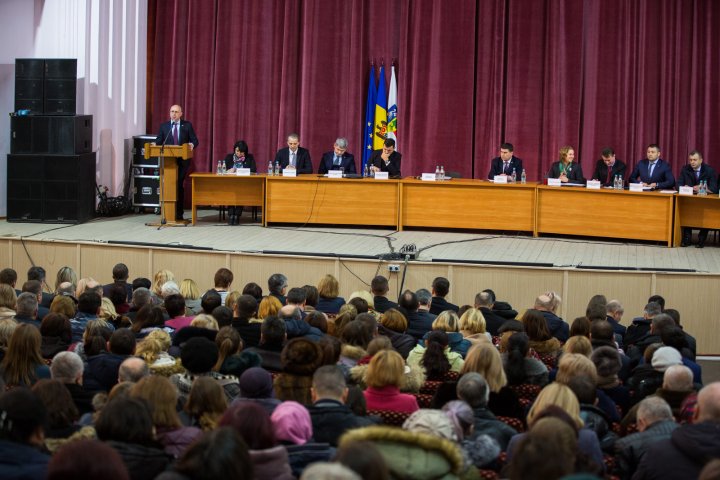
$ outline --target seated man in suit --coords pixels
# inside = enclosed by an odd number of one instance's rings
[[[347,153],[347,139],[340,137],[335,140],[333,151],[330,151],[323,154],[319,167],[318,174],[325,174],[330,170],[337,170],[342,168],[345,174],[355,174],[357,173],[353,154]]]
[[[702,155],[699,151],[695,150],[690,152],[687,164],[681,168],[678,186],[692,186],[695,193],[698,192],[700,182],[706,182],[707,188],[707,193],[718,193],[718,176],[715,170],[708,165],[703,163],[703,159]],[[682,229],[682,241],[681,246],[685,247],[691,244],[692,229],[686,227]],[[697,248],[703,248],[708,235],[708,229],[700,229],[698,239]]]
[[[646,158],[638,162],[630,176],[629,180],[632,184],[640,182],[645,186],[654,189],[668,189],[673,188],[676,183],[669,164],[660,158],[661,148],[656,144],[651,144],[647,147]]]
[[[495,157],[491,162],[491,167],[487,178],[491,180],[497,175],[512,175],[513,171],[516,173],[516,177],[519,179],[523,170],[522,160],[514,156],[513,152],[514,146],[510,143],[504,143],[500,146],[499,157]]]
[[[401,177],[401,154],[395,150],[395,140],[391,138],[387,138],[384,142],[382,149],[376,150],[373,153],[370,159],[371,168],[375,171],[388,172],[390,177]]]
[[[592,177],[595,180],[599,180],[603,186],[614,186],[614,179],[618,174],[625,182],[626,164],[620,160],[616,159],[614,150],[611,148],[604,148],[601,153],[601,159],[597,161],[595,170]]]
[[[290,133],[287,138],[287,143],[288,147],[279,149],[276,155],[274,161],[278,163],[281,169],[285,169],[289,165],[296,168],[298,174],[309,174],[313,173],[313,169],[310,156],[309,151],[299,146],[299,135],[296,133]]]

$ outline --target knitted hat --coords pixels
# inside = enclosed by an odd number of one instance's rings
[[[679,351],[672,347],[662,347],[657,349],[653,355],[651,364],[655,370],[663,372],[673,365],[682,365],[682,357]]]
[[[312,437],[313,432],[310,415],[307,409],[299,403],[294,401],[285,401],[276,407],[271,416],[272,421],[277,439],[281,441],[287,441],[297,445],[302,445],[308,442]]]
[[[594,350],[591,355],[591,359],[596,367],[598,376],[603,377],[610,377],[617,374],[620,370],[622,365],[619,353],[616,349],[609,346],[602,346]]]
[[[323,365],[324,358],[322,348],[315,342],[307,338],[299,337],[291,340],[286,344],[281,353],[281,363],[283,372],[296,375],[305,376],[312,376],[317,369]]]
[[[186,342],[181,348],[181,360],[183,367],[193,374],[202,374],[210,371],[218,360],[219,352],[217,345],[212,341],[204,337],[193,337]]]
[[[262,398],[273,398],[273,383],[271,374],[262,368],[258,367],[252,367],[243,372],[239,379],[239,385],[242,397],[255,399]]]
[[[443,438],[454,442],[458,441],[454,426],[445,413],[439,410],[429,409],[420,409],[407,418],[402,427],[405,430],[430,434],[434,436]]]

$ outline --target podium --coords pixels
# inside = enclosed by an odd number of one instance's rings
[[[145,159],[155,157],[159,158],[160,181],[160,199],[162,224],[177,225],[185,225],[185,222],[178,222],[176,218],[176,205],[178,201],[183,201],[183,199],[177,199],[177,182],[178,168],[174,158],[180,158],[187,160],[193,158],[193,151],[188,143],[181,145],[168,145],[162,146],[145,143]],[[165,162],[166,157],[173,161]]]

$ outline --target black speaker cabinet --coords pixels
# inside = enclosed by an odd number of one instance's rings
[[[94,217],[95,207],[95,152],[79,155],[8,155],[7,164],[8,192],[7,209],[9,222],[82,223]]]
[[[16,59],[15,90],[15,110],[30,109],[30,114],[37,115],[47,114],[56,115],[75,115],[76,111],[77,77],[77,59]]]
[[[92,152],[93,118],[90,114],[79,116],[17,116],[11,117],[11,137],[10,152],[14,154],[62,154],[67,155],[88,153]]]

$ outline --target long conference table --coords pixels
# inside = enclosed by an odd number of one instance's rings
[[[536,236],[547,234],[611,238],[661,242],[670,246],[680,244],[682,227],[720,229],[720,199],[716,194],[703,197],[656,192],[634,192],[605,189],[596,190],[579,187],[552,187],[532,182],[525,184],[495,184],[486,180],[457,179],[435,182],[422,181],[414,178],[381,180],[369,178],[340,179],[311,175],[292,177],[259,175],[244,176],[192,173],[192,224],[197,222],[197,206],[257,206],[263,209],[262,226],[277,223],[352,225],[391,227],[397,230],[411,227],[529,232]]]

